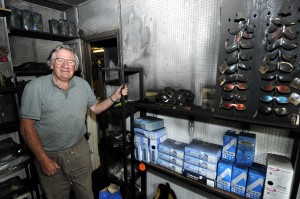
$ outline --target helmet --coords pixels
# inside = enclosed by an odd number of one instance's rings
[[[175,103],[174,96],[175,90],[170,87],[166,87],[159,91],[160,92],[156,95],[155,100],[157,102],[162,103],[170,105],[173,105]]]
[[[188,106],[192,105],[194,100],[195,96],[191,91],[184,89],[179,89],[181,90],[176,91],[174,95],[175,101],[176,101],[176,105],[183,106]]]

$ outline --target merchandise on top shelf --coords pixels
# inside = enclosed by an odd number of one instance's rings
[[[21,10],[21,24],[22,28],[26,29],[27,30],[33,30],[33,23],[32,12],[28,10]]]
[[[8,26],[10,27],[17,28],[21,28],[21,13],[19,9],[15,7],[11,6],[9,8],[11,11],[11,16],[10,14],[7,18]]]
[[[59,21],[54,19],[52,19],[48,21],[49,23],[49,27],[50,33],[55,34],[59,34],[60,33],[59,30]]]
[[[60,19],[59,22],[59,32],[60,34],[65,36],[69,36],[69,25],[68,20],[66,20]]]
[[[263,199],[268,199],[278,198],[282,199],[289,199],[290,197],[294,171],[291,163],[289,159],[286,157],[279,155],[272,154],[268,154],[267,157],[267,168],[265,184],[264,193]]]
[[[33,26],[33,30],[42,31],[43,31],[43,26],[42,15],[36,12],[32,12]]]

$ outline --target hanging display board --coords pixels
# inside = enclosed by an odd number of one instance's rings
[[[299,123],[300,91],[300,34],[300,1],[283,1],[279,0],[263,1],[254,0],[250,1],[230,0],[222,0],[221,14],[220,39],[218,63],[215,105],[214,116],[221,118],[226,118],[265,124],[274,126],[293,127],[297,127]]]

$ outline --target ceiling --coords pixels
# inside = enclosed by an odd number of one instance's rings
[[[75,6],[83,3],[88,1],[90,0],[23,0],[25,1],[39,5],[46,7],[47,7],[58,10],[63,11],[67,10]]]

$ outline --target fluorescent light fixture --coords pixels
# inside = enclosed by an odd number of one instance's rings
[[[93,50],[93,54],[94,53],[104,52],[104,48],[94,48]]]

